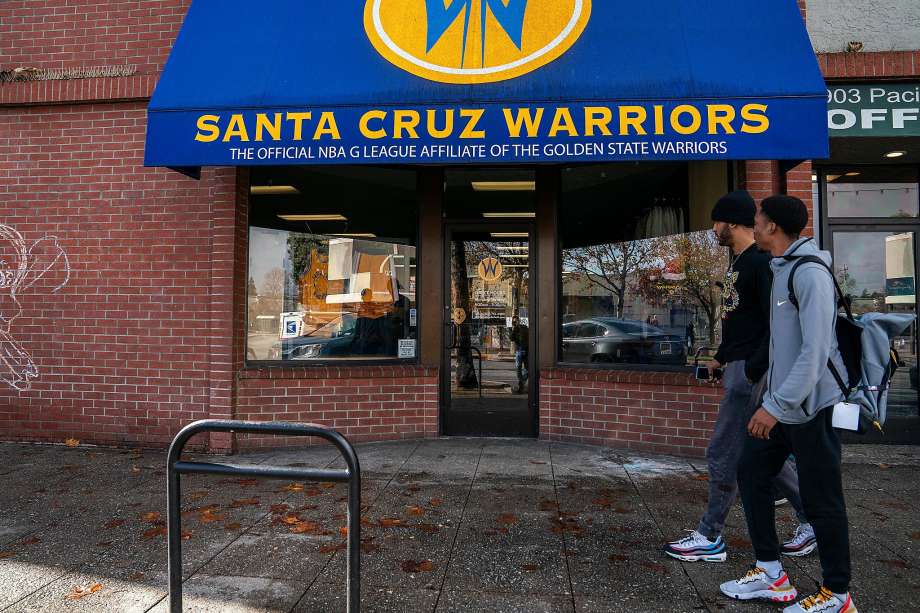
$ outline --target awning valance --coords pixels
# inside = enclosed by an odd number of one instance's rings
[[[826,89],[795,0],[684,0],[672,2],[609,0],[285,0],[260,3],[241,0],[194,0],[149,105],[146,164],[156,166],[370,163],[463,163],[726,159],[810,159],[828,156]]]

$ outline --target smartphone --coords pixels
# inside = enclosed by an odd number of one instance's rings
[[[695,378],[700,381],[706,381],[710,380],[710,370],[708,366],[696,366],[695,371]]]

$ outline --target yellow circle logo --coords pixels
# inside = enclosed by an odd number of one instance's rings
[[[486,257],[479,263],[477,272],[479,277],[486,282],[494,282],[500,280],[503,274],[503,267],[499,260],[493,257]]]
[[[364,18],[366,32],[375,49],[391,63],[412,74],[434,81],[459,84],[475,84],[502,81],[529,73],[553,61],[570,49],[582,34],[590,18],[592,0],[367,0]]]

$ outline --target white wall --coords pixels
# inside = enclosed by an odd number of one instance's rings
[[[863,51],[920,50],[920,0],[807,0],[807,26],[816,52],[844,52],[850,40],[864,43]]]

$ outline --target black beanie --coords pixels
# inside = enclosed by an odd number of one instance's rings
[[[788,235],[793,236],[798,236],[808,223],[808,212],[804,203],[797,197],[785,195],[776,195],[764,199],[761,204],[761,211]]]
[[[741,225],[749,227],[753,227],[756,210],[755,204],[753,199],[747,191],[743,190],[738,190],[729,193],[720,198],[713,208],[711,215],[711,219],[715,221]]]

